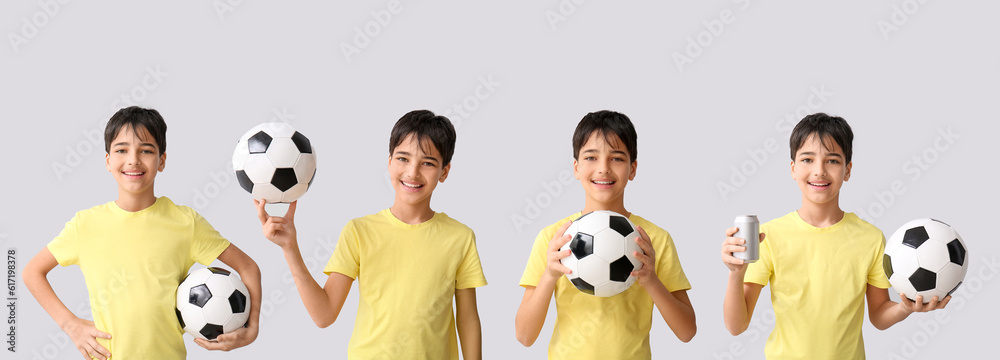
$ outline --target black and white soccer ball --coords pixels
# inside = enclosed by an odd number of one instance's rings
[[[191,272],[178,287],[176,298],[176,311],[179,322],[184,331],[198,338],[209,340],[213,340],[221,334],[232,332],[245,325],[248,319],[251,306],[248,289],[236,274],[224,269],[215,267],[208,267]]]
[[[315,149],[307,138],[286,123],[271,122],[258,125],[246,132],[239,140],[233,155],[233,166],[238,181],[241,187],[252,194],[253,198],[270,203],[290,203],[304,195],[314,179],[316,168],[316,158]]]
[[[883,259],[884,271],[892,287],[912,301],[916,299],[917,294],[922,296],[924,302],[930,302],[935,295],[940,301],[955,291],[961,284],[968,270],[967,248],[958,233],[949,225],[937,220],[926,218],[907,222],[894,232],[886,243]]]
[[[637,280],[631,275],[632,271],[641,269],[642,263],[633,256],[634,252],[644,253],[635,241],[640,235],[633,224],[624,216],[612,211],[601,210],[585,214],[573,222],[564,234],[571,235],[571,240],[560,250],[571,249],[571,254],[560,261],[573,272],[566,276],[580,291],[601,297],[609,297],[625,291]]]

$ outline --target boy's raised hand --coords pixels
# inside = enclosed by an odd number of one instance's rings
[[[723,262],[731,272],[738,271],[745,271],[749,263],[744,263],[743,259],[736,258],[732,253],[746,251],[746,247],[744,247],[745,241],[744,239],[732,237],[738,232],[738,227],[731,227],[726,230],[725,234],[727,236],[722,246],[721,253],[722,260]],[[763,242],[765,235],[764,233],[760,233],[759,241]]]
[[[111,339],[111,335],[97,329],[92,321],[78,318],[74,318],[60,327],[68,334],[76,347],[86,360],[95,359],[104,360],[111,356],[111,353],[97,342],[96,338]]]
[[[265,209],[265,202],[254,199],[253,201],[257,209],[259,218],[262,225],[262,231],[265,237],[283,249],[286,249],[295,244],[296,240],[296,230],[294,224],[294,215],[297,204],[297,201],[291,203],[284,217],[269,216]]]
[[[639,246],[642,252],[635,251],[633,255],[642,263],[642,268],[631,273],[631,275],[637,277],[636,282],[645,289],[652,281],[661,282],[656,275],[655,268],[655,251],[652,246],[650,238],[642,228],[637,225],[636,227],[640,235],[635,241]]]
[[[568,228],[572,223],[572,220],[564,224],[558,229],[553,237],[550,241],[546,256],[546,272],[556,279],[565,274],[569,274],[573,271],[561,264],[560,260],[570,255],[572,250],[568,249],[560,251],[560,248],[570,241],[571,237],[565,233]]]

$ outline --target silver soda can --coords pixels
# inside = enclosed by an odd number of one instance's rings
[[[759,221],[756,215],[743,215],[735,217],[734,226],[739,228],[733,237],[745,239],[745,243],[746,251],[742,252],[734,252],[734,257],[744,260],[744,263],[751,263],[759,260]]]

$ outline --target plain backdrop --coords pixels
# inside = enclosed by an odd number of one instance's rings
[[[392,205],[393,193],[386,179],[388,133],[396,120],[409,110],[425,108],[450,116],[459,131],[451,176],[435,192],[432,207],[474,228],[488,285],[477,290],[486,358],[544,358],[555,314],[553,305],[536,345],[524,348],[514,338],[513,319],[524,290],[517,285],[535,235],[543,227],[583,208],[583,192],[572,175],[571,136],[578,119],[590,111],[612,108],[630,116],[638,131],[638,175],[626,190],[626,207],[670,231],[693,289],[689,293],[697,314],[698,334],[689,344],[680,343],[656,313],[650,341],[655,359],[760,359],[775,318],[765,289],[749,332],[733,338],[724,328],[721,311],[726,272],[719,255],[723,232],[737,214],[757,214],[764,222],[796,210],[801,196],[790,175],[787,140],[791,127],[805,114],[821,111],[846,117],[855,131],[853,176],[842,189],[841,208],[860,213],[888,236],[907,220],[932,216],[955,226],[969,247],[970,271],[947,311],[914,315],[885,332],[864,324],[865,351],[871,359],[933,359],[978,356],[994,350],[1000,247],[995,238],[997,105],[1000,61],[996,2],[841,1],[836,3],[791,1],[612,2],[608,1],[470,2],[360,1],[334,4],[223,0],[192,2],[63,2],[44,0],[0,4],[0,102],[3,205],[0,209],[0,246],[16,250],[17,353],[4,352],[4,359],[78,359],[80,354],[21,284],[19,270],[80,210],[116,199],[117,187],[104,167],[102,130],[114,110],[132,103],[160,110],[169,125],[166,170],[157,176],[156,193],[195,208],[229,239],[257,261],[263,271],[264,309],[258,341],[231,353],[208,353],[185,337],[191,359],[277,358],[287,355],[344,359],[358,304],[356,283],[338,321],[327,329],[315,328],[301,303],[279,249],[263,238],[249,195],[236,184],[229,162],[237,138],[253,125],[269,121],[286,121],[308,136],[318,150],[318,175],[300,204],[296,220],[302,252],[318,281],[343,224]],[[87,291],[78,267],[54,268],[49,277],[60,298],[80,316],[88,316]]]

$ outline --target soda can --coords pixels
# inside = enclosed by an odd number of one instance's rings
[[[739,228],[733,237],[745,239],[745,243],[746,251],[733,253],[734,257],[744,260],[744,263],[751,263],[759,260],[759,221],[756,215],[743,215],[735,217],[734,226]]]

